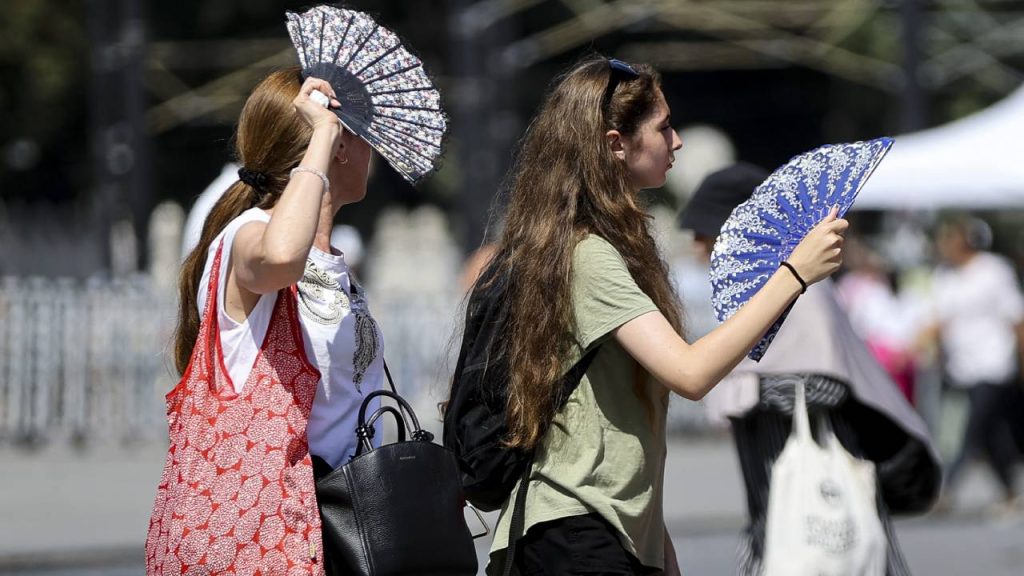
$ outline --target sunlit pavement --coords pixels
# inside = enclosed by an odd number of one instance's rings
[[[0,574],[26,576],[133,576],[142,574],[142,541],[164,454],[160,445],[142,445],[130,447],[106,446],[79,452],[64,448],[30,452],[4,446],[0,450]],[[732,575],[738,534],[742,526],[745,503],[732,445],[726,437],[698,440],[679,438],[671,440],[666,475],[665,516],[685,575]],[[1024,515],[993,521],[978,511],[995,495],[985,471],[970,470],[957,496],[957,510],[945,517],[929,516],[898,521],[896,530],[915,575],[1020,576],[1024,562]],[[488,543],[480,541],[477,546],[482,557]]]

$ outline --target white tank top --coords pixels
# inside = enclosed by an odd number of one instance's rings
[[[357,444],[355,432],[359,408],[365,395],[383,387],[383,338],[369,311],[364,291],[353,282],[343,254],[328,254],[314,247],[310,251],[303,276],[298,285],[298,309],[307,357],[319,368],[321,375],[308,423],[307,434],[311,454],[319,456],[335,467],[348,461],[355,453]],[[236,392],[241,392],[266,334],[277,293],[263,294],[245,321],[240,323],[225,313],[224,294],[233,240],[238,230],[245,224],[256,221],[269,223],[270,215],[258,208],[251,208],[231,221],[211,244],[199,288],[197,302],[200,313],[204,310],[209,276],[216,251],[223,238],[224,249],[218,295],[218,320],[225,364]]]

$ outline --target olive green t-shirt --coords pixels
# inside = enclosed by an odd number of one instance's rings
[[[576,347],[567,362],[567,369],[594,346],[602,346],[566,405],[556,416],[536,452],[525,509],[525,528],[550,520],[597,512],[616,529],[623,546],[645,566],[663,568],[664,528],[662,501],[665,453],[665,421],[669,395],[644,372],[611,335],[618,327],[639,316],[658,309],[653,302],[636,284],[619,252],[603,238],[590,235],[575,246],[571,289],[575,318]],[[510,517],[516,490],[502,508],[491,551],[496,553],[490,569],[496,567],[508,545]]]

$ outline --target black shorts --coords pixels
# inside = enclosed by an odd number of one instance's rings
[[[633,576],[660,573],[657,569],[645,567],[622,546],[615,529],[599,515],[595,514],[568,517],[534,525],[519,542],[516,548],[516,566],[522,576]]]

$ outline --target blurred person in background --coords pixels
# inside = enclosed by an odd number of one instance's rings
[[[188,213],[183,231],[181,255],[182,260],[186,259],[198,244],[200,240],[204,224],[209,213],[219,199],[239,178],[238,171],[240,167],[236,162],[228,162],[222,168],[220,172],[194,201]]]
[[[868,244],[866,239],[850,237],[847,244],[848,256],[844,261],[847,270],[836,283],[837,292],[853,327],[867,345],[877,360],[889,374],[912,405],[915,401],[914,390],[916,373],[915,350],[916,333],[920,325],[912,307],[900,299],[894,289],[889,265],[878,251]]]
[[[664,470],[666,451],[665,423],[669,392],[698,400],[735,366],[798,295],[802,286],[793,273],[781,267],[735,316],[692,345],[683,340],[678,300],[638,199],[639,190],[662,187],[681,142],[670,123],[670,113],[655,70],[597,56],[586,59],[555,80],[523,139],[512,170],[505,225],[493,259],[480,280],[507,278],[508,325],[495,353],[508,358],[508,448],[534,451],[529,476],[507,498],[496,529],[489,574],[503,566],[511,537],[511,511],[519,490],[526,489],[523,536],[515,541],[515,565],[519,574],[550,575],[593,573],[612,575],[680,574],[663,515]],[[839,268],[844,222],[831,213],[796,247],[789,261],[807,282],[818,282]],[[563,407],[559,407],[560,383],[567,369],[596,349],[591,363]]]
[[[183,380],[168,396],[171,443],[147,538],[147,574],[178,573],[184,563],[210,570],[212,565],[278,574],[290,564],[322,571],[323,553],[319,517],[312,491],[314,470],[328,471],[351,458],[357,451],[357,412],[365,396],[383,386],[383,342],[360,287],[353,280],[344,255],[330,244],[334,217],[343,206],[365,197],[371,146],[343,127],[334,110],[340,106],[329,83],[312,77],[303,80],[298,66],[272,72],[252,91],[241,112],[235,137],[239,178],[213,204],[196,245],[184,262],[180,279],[180,315],[175,337],[175,362]],[[210,458],[216,465],[216,482],[199,493],[190,474],[204,474]],[[327,108],[309,98],[315,89],[331,98]],[[229,545],[216,538],[233,526],[236,532]],[[230,398],[228,412],[217,412],[218,401]],[[261,542],[275,549],[261,555]],[[239,472],[251,475],[243,485]]]
[[[939,343],[946,377],[954,388],[966,391],[969,408],[960,451],[946,472],[946,491],[943,501],[943,508],[951,507],[953,490],[965,463],[979,456],[994,473],[1002,489],[1001,502],[995,504],[991,511],[996,514],[1013,512],[1021,503],[1014,485],[1014,467],[1021,455],[1013,434],[1024,418],[1024,399],[1019,385],[1024,337],[1024,300],[1015,271],[1007,260],[988,251],[992,242],[992,231],[982,219],[958,215],[941,224],[936,237],[936,248],[943,265],[936,271],[933,282],[934,306],[934,323],[924,332],[925,340]]]
[[[910,573],[893,531],[890,512],[921,512],[930,506],[938,492],[940,467],[924,423],[854,332],[837,302],[832,281],[827,279],[810,287],[794,304],[787,319],[760,363],[745,358],[703,401],[712,419],[729,418],[747,494],[749,521],[738,552],[738,574],[759,575],[763,569],[766,524],[772,467],[790,435],[796,383],[803,382],[810,416],[825,415],[844,447],[853,454],[875,462],[879,485],[878,513],[888,537],[887,574],[894,576]],[[767,171],[741,162],[708,175],[680,215],[679,226],[692,231],[708,263],[719,231],[734,208],[751,196],[755,188],[768,177]]]

